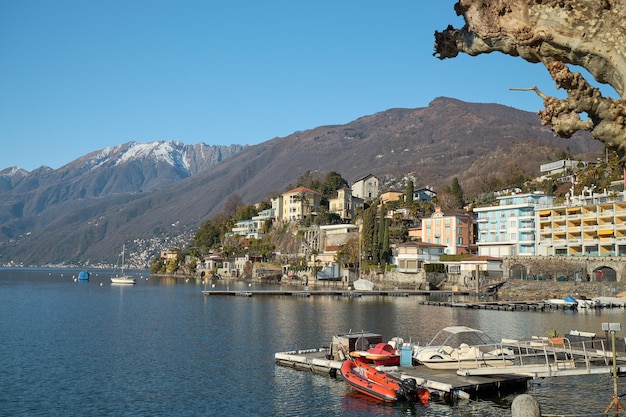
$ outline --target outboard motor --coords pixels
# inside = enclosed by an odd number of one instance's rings
[[[398,391],[398,395],[406,399],[407,401],[414,402],[418,401],[417,390],[417,381],[413,378],[408,378],[401,381],[399,390]]]

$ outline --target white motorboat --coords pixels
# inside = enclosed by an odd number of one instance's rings
[[[426,346],[415,348],[413,358],[431,369],[470,369],[488,366],[494,367],[512,365],[514,357],[514,351],[494,342],[483,331],[464,326],[450,326],[440,330]]]

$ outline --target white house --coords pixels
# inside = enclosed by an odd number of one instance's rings
[[[413,241],[396,245],[395,254],[392,261],[396,266],[397,272],[412,273],[417,273],[423,270],[424,264],[433,263],[438,263],[441,255],[443,255],[446,246],[437,244]]]
[[[366,176],[356,180],[351,187],[352,191],[352,196],[361,198],[365,200],[370,200],[378,197],[379,191],[379,182],[378,178],[370,174]]]

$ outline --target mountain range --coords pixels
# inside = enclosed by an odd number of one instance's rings
[[[335,170],[351,183],[368,174],[376,175],[387,188],[399,187],[407,176],[413,177],[416,187],[429,186],[436,190],[457,177],[466,195],[478,195],[490,180],[504,178],[515,170],[536,176],[541,164],[560,159],[562,155],[595,160],[603,151],[603,146],[586,134],[578,134],[570,140],[555,138],[547,127],[541,125],[536,114],[497,104],[469,103],[441,96],[424,108],[388,110],[362,117],[347,124],[317,127],[254,145],[215,146],[203,144],[189,145],[179,142],[128,143],[90,153],[58,169],[43,167],[28,172],[14,166],[0,171],[0,264],[37,266],[48,265],[73,265],[92,266],[110,264],[116,259],[118,248],[125,244],[135,266],[144,266],[162,249],[185,246],[200,225],[222,209],[229,196],[237,193],[247,204],[260,201],[289,189],[305,171],[321,174]]]

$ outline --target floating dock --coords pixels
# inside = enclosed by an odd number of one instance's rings
[[[527,383],[533,377],[518,375],[505,375],[471,376],[459,375],[453,370],[434,370],[421,365],[407,367],[403,366],[386,367],[381,369],[401,379],[414,378],[419,385],[437,394],[442,398],[448,401],[454,401],[460,398],[465,398],[487,396],[492,396],[496,393],[522,389],[526,389]],[[341,378],[340,369],[343,361],[329,359],[330,349],[324,348],[275,353],[275,360],[278,365],[311,372],[327,374],[334,378]]]
[[[301,297],[320,296],[331,296],[351,298],[378,296],[393,297],[426,296],[435,296],[445,298],[451,297],[453,293],[449,291],[431,290],[380,290],[366,291],[338,289],[307,290],[281,289],[279,290],[248,290],[244,291],[238,290],[203,290],[202,294],[208,296],[226,296],[239,295],[243,292],[249,296],[297,296]],[[468,292],[454,292],[454,295],[465,295],[469,296],[486,295],[489,293],[479,294]]]
[[[401,360],[401,366],[383,367],[377,368],[401,379],[413,378],[419,386],[437,394],[441,398],[452,402],[459,398],[474,398],[489,397],[514,390],[526,390],[528,380],[539,378],[597,374],[610,374],[615,371],[617,375],[626,375],[626,355],[622,352],[611,352],[607,347],[607,341],[603,339],[596,339],[594,334],[572,331],[566,337],[554,338],[542,338],[536,337],[526,340],[503,339],[500,343],[502,348],[507,347],[513,352],[511,365],[493,366],[485,366],[480,363],[481,359],[477,358],[475,366],[449,370],[436,370],[410,360],[410,366]],[[327,374],[334,378],[339,378],[343,355],[339,353],[338,347],[344,346],[349,351],[362,349],[359,343],[379,342],[380,335],[370,333],[352,334],[333,337],[332,347],[315,349],[280,352],[275,354],[275,360],[278,365],[314,372]]]

